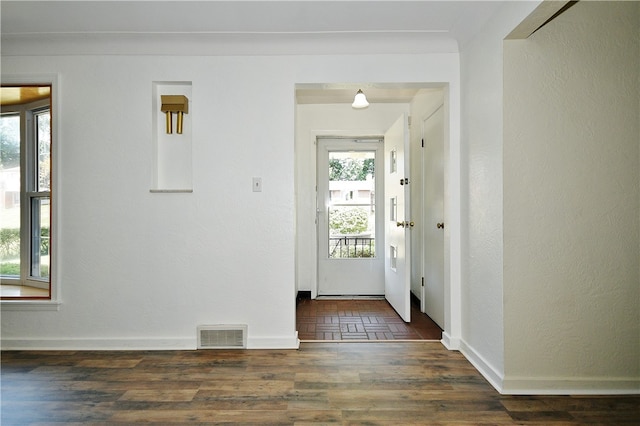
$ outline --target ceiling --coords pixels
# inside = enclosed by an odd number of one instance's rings
[[[1,0],[1,29],[3,56],[34,54],[169,54],[174,55],[203,54],[207,55],[329,54],[432,53],[455,52],[482,27],[505,1],[467,1],[374,1],[364,0],[344,1],[311,0],[261,1],[156,1],[152,0],[132,1],[21,1]],[[296,91],[297,103],[351,103],[358,88],[363,88],[370,102],[408,102],[424,85],[345,84],[341,85],[300,85]]]
[[[51,86],[9,86],[9,87],[0,87],[0,105],[3,106],[18,105],[49,98],[51,93]]]
[[[358,89],[363,90],[369,102],[373,104],[386,103],[407,103],[411,101],[420,90],[438,90],[442,87],[435,85],[410,83],[394,84],[356,83],[351,83],[347,84],[298,84],[296,87],[296,99],[298,104],[321,104],[346,103],[351,104]]]
[[[470,39],[496,11],[503,1],[370,1],[366,0],[344,1],[311,0],[209,1],[114,1],[20,1],[2,0],[1,5],[1,32],[3,39],[11,40],[47,36],[47,42],[57,38],[87,37],[94,39],[107,36],[114,40],[142,39],[146,36],[180,39],[234,42],[246,48],[253,43],[260,45],[262,40],[277,41],[288,41],[291,49],[303,42],[305,49],[319,49],[319,53],[347,53],[349,48],[354,53],[361,53],[356,47],[366,41],[374,42],[374,49],[431,50],[458,51],[458,45]]]
[[[210,31],[237,32],[382,31],[423,31],[450,32],[461,36],[476,21],[491,15],[500,2],[475,1],[273,1],[266,0],[254,1],[82,1],[2,1],[2,33],[39,32],[47,33],[64,32],[205,32]]]

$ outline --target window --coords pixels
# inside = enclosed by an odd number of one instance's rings
[[[3,299],[42,298],[51,299],[51,243],[51,158],[52,148],[51,85],[17,85],[1,87],[0,140],[0,261],[1,295]]]
[[[347,151],[329,150],[328,155],[329,160],[328,175],[329,181],[328,186],[330,191],[328,211],[328,255],[329,259],[352,259],[375,258],[375,235],[376,225],[375,202],[375,150]]]

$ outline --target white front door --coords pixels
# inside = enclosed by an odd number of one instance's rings
[[[318,296],[337,295],[384,295],[384,233],[382,212],[383,208],[383,173],[378,171],[383,169],[383,145],[381,139],[359,140],[355,139],[317,138],[317,219],[318,241]]]
[[[425,146],[424,153],[425,174],[424,191],[425,203],[424,220],[424,312],[444,330],[444,235],[445,229],[444,212],[444,110],[441,106],[437,111],[423,121],[424,142]]]
[[[404,113],[388,130],[384,135],[385,208],[385,297],[405,322],[410,322],[410,236],[411,228],[409,186],[409,163],[408,159],[409,145],[408,116]]]

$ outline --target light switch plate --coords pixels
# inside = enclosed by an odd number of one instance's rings
[[[252,186],[253,192],[262,192],[262,178],[260,177],[253,177],[252,180]]]

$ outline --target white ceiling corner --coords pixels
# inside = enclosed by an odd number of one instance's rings
[[[482,27],[505,1],[414,0],[410,1],[332,0],[260,0],[256,1],[180,0],[89,1],[85,0],[66,1],[50,0],[43,1],[1,0],[0,5],[0,29],[3,56],[103,54],[212,55],[369,54],[402,53],[411,54],[455,52]],[[351,103],[357,90],[362,87],[371,103],[406,103],[427,86],[416,84],[368,84],[297,85],[296,98],[298,104]]]
[[[74,54],[98,53],[109,54],[230,54],[348,54],[452,52],[458,50],[458,45],[471,37],[499,7],[502,1],[380,1],[358,0],[319,1],[305,0],[274,1],[270,0],[252,1],[151,1],[26,1],[4,0],[0,3],[3,55],[20,55],[29,50],[33,53]]]

